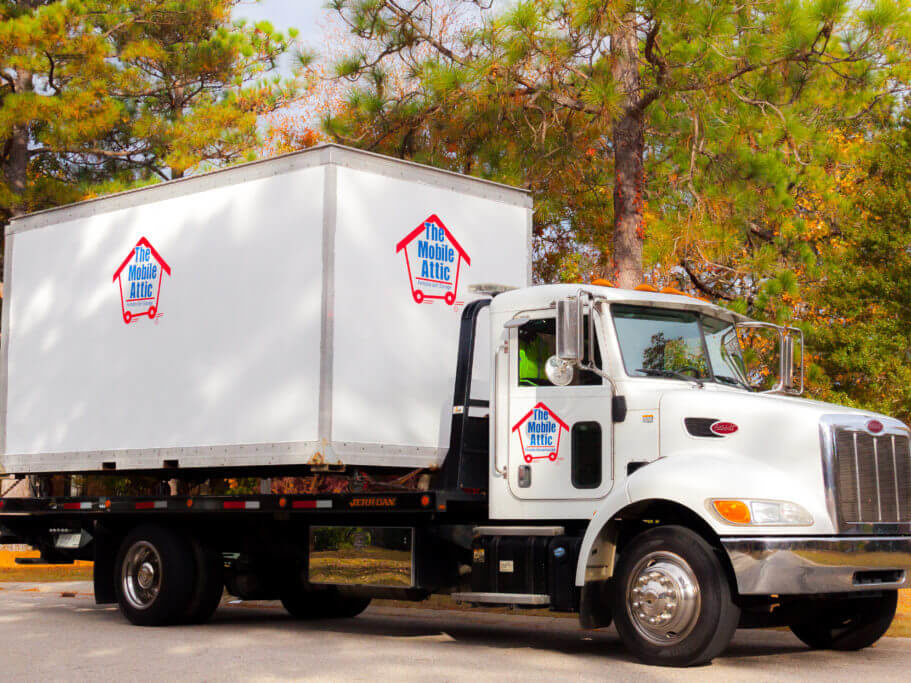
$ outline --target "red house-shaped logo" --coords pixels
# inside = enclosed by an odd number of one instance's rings
[[[119,284],[123,319],[126,325],[143,316],[154,319],[158,311],[160,292],[164,273],[171,275],[171,270],[169,266],[146,238],[142,237],[113,275],[113,281]]]
[[[453,305],[457,297],[460,267],[463,261],[466,265],[470,265],[470,258],[449,230],[436,215],[431,215],[400,241],[396,246],[396,254],[403,250],[413,299],[417,303],[430,302],[434,299],[443,299],[447,305]]]
[[[550,409],[542,402],[540,402],[513,426],[512,432],[518,432],[520,444],[525,462],[529,463],[537,459],[548,459],[554,462],[558,456],[562,431],[568,431],[569,427]]]

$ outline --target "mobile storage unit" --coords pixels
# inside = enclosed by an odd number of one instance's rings
[[[0,405],[3,465],[11,473],[314,464],[432,467],[440,465],[448,447],[460,312],[474,297],[470,285],[489,282],[522,287],[530,282],[531,198],[521,190],[334,145],[325,146],[23,217],[12,222],[6,236]],[[486,395],[488,367],[477,367],[473,386]]]

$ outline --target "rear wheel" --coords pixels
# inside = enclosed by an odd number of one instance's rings
[[[634,538],[621,552],[615,573],[613,604],[614,623],[627,648],[639,659],[648,664],[671,666],[687,666],[708,662],[724,650],[737,627],[740,612],[733,600],[727,576],[715,552],[707,542],[691,530],[678,526],[664,526],[647,531]]]
[[[147,524],[132,531],[124,540],[117,555],[115,588],[120,609],[129,621],[136,625],[157,626],[180,622],[185,613],[193,590],[195,576],[195,564],[190,546],[182,536],[166,528]]]
[[[858,650],[868,647],[880,639],[887,631],[893,620],[897,604],[897,589],[882,592],[874,597],[868,597],[835,599],[830,602],[814,602],[814,609],[806,611],[812,614],[812,619],[791,623],[790,628],[797,637],[811,648],[818,649],[845,650]]]
[[[223,560],[221,553],[216,549],[205,543],[197,537],[192,537],[190,541],[196,572],[195,584],[182,621],[187,624],[200,624],[208,621],[219,606],[224,589]]]

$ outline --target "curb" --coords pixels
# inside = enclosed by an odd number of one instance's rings
[[[35,570],[50,569],[58,570],[68,567],[73,568],[90,567],[94,564],[90,561],[85,561],[77,560],[71,565],[49,565],[45,564],[31,565],[20,565],[15,562],[16,558],[36,558],[40,557],[40,552],[36,550],[0,550],[0,569],[31,569]]]

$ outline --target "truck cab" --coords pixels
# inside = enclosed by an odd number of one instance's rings
[[[583,623],[604,624],[613,619],[628,646],[646,661],[681,663],[710,656],[738,625],[789,625],[800,638],[815,646],[848,649],[867,645],[885,632],[895,610],[895,589],[906,586],[911,563],[911,460],[908,427],[896,419],[867,411],[803,399],[803,345],[799,330],[760,323],[708,302],[670,290],[628,290],[596,285],[554,285],[507,291],[491,301],[491,397],[489,485],[490,520],[546,525],[555,521],[581,535],[574,575]],[[778,350],[777,376],[767,392],[753,389],[737,333],[765,326]]]

